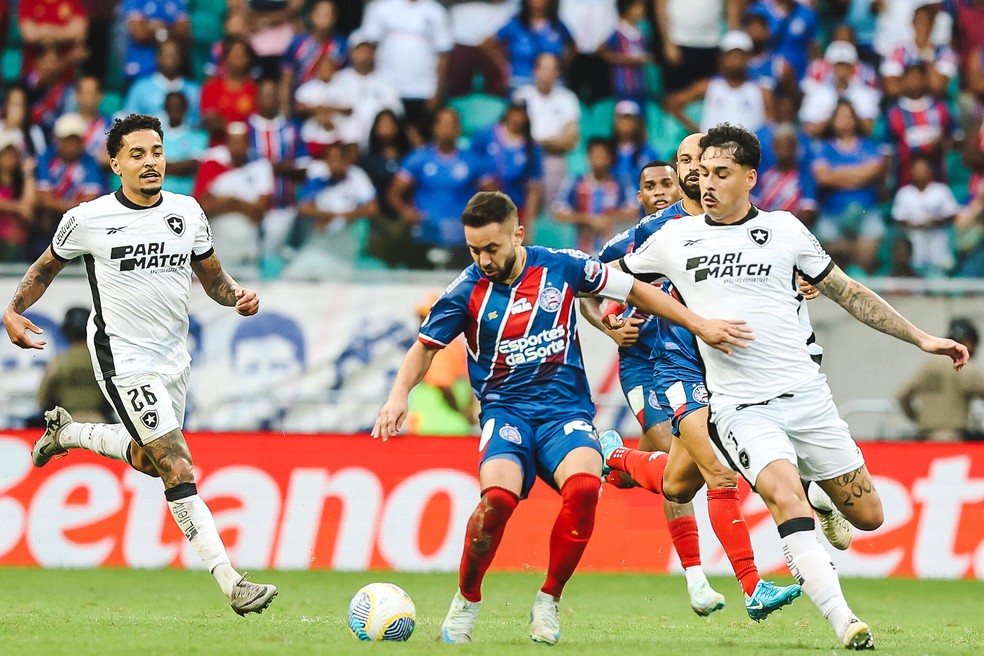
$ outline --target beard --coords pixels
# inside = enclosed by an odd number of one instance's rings
[[[680,186],[686,197],[690,199],[691,201],[699,203],[701,198],[699,183],[690,183],[685,180],[680,182]]]
[[[509,276],[516,263],[517,257],[517,253],[514,251],[510,257],[506,259],[502,268],[497,274],[489,275],[483,271],[483,275],[484,275],[494,282],[503,283]]]
[[[162,188],[162,184],[159,182],[153,185],[149,185],[145,184],[139,187],[139,191],[142,195],[150,197],[155,195],[161,192]]]

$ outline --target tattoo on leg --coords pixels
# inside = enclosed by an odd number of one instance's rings
[[[834,478],[833,481],[838,487],[838,494],[844,506],[855,506],[854,499],[861,500],[865,494],[870,494],[873,490],[873,484],[871,478],[864,473],[863,467]]]
[[[194,477],[191,455],[186,442],[180,430],[176,430],[144,446],[144,451],[150,458],[167,488],[183,483],[189,483],[194,482]]]

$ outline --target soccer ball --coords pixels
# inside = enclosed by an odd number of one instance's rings
[[[348,611],[348,624],[354,636],[363,641],[407,641],[411,636],[415,627],[415,606],[410,596],[402,588],[390,583],[371,583],[360,589],[351,600]]]

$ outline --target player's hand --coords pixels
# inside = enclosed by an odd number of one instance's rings
[[[239,288],[235,290],[236,303],[235,308],[236,312],[243,316],[251,316],[257,314],[259,307],[259,299],[255,291],[247,288]]]
[[[381,438],[385,441],[398,434],[407,415],[408,409],[408,405],[406,397],[398,398],[389,398],[380,411],[370,435],[374,438]]]
[[[800,294],[803,296],[805,300],[812,300],[816,298],[820,295],[820,291],[814,286],[798,275],[797,276],[798,285]]]
[[[40,336],[44,331],[27,318],[20,314],[8,310],[3,317],[5,327],[9,338],[12,343],[23,349],[31,348],[41,350],[48,343],[44,340],[34,341],[28,334],[30,331]]]
[[[715,349],[723,351],[728,355],[732,355],[732,350],[728,345],[744,348],[748,347],[748,342],[754,340],[751,329],[745,326],[745,320],[704,320],[695,332],[700,339]]]
[[[944,355],[950,357],[953,362],[954,369],[958,371],[969,361],[969,353],[966,347],[962,344],[951,339],[930,336],[918,346],[924,351],[931,354]]]
[[[646,321],[642,318],[631,316],[627,320],[623,320],[623,325],[617,329],[609,330],[608,334],[620,348],[624,348],[632,346],[638,339],[640,331],[639,326]]]
[[[664,46],[664,55],[666,63],[672,66],[677,66],[683,61],[682,51],[679,46],[667,40]]]

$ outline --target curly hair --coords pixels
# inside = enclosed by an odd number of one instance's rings
[[[731,152],[732,158],[737,164],[757,170],[761,160],[761,146],[758,137],[753,133],[740,126],[734,126],[728,123],[722,123],[708,130],[699,143],[702,152],[711,147],[717,147]]]
[[[163,139],[164,135],[160,120],[154,116],[143,114],[130,114],[122,119],[115,119],[112,127],[107,133],[107,140],[106,145],[109,156],[114,159],[122,147],[122,141],[123,137],[133,132],[144,130],[153,130]]]

